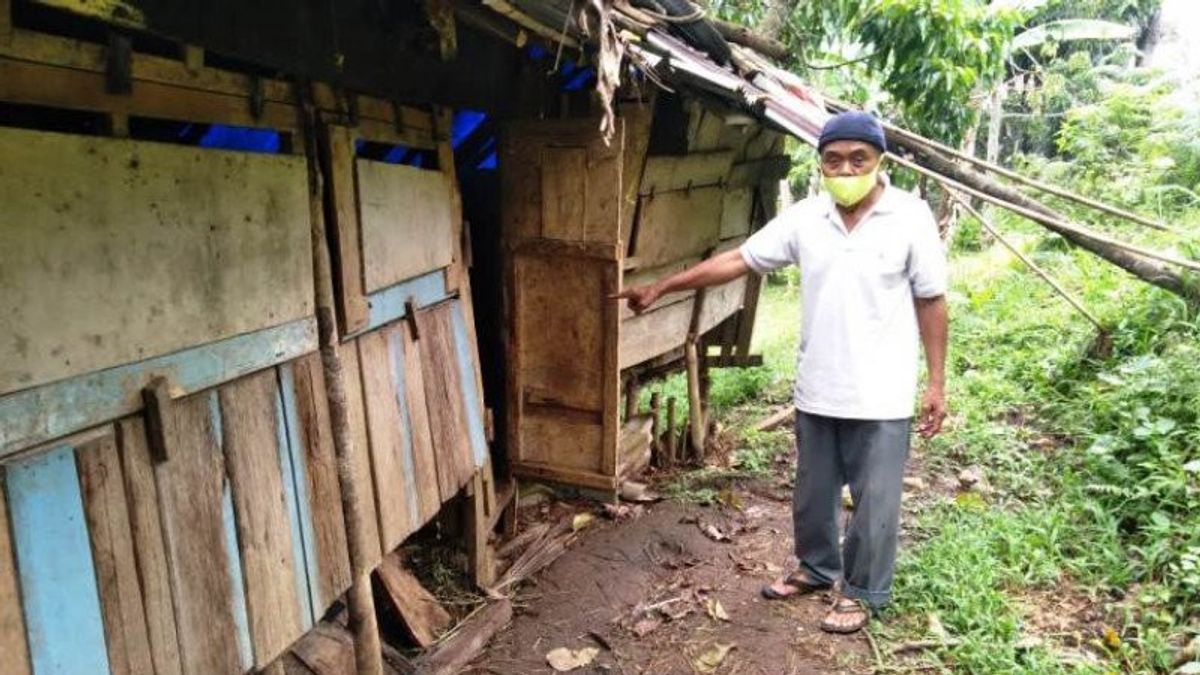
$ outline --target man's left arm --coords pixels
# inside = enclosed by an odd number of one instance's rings
[[[930,438],[939,433],[947,413],[945,394],[945,366],[948,337],[948,310],[944,294],[926,298],[918,297],[914,299],[919,331],[924,350],[928,373],[928,379],[921,403],[920,418],[917,430],[923,438]]]

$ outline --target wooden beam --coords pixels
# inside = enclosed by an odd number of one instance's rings
[[[453,675],[459,672],[479,654],[494,635],[508,625],[512,618],[512,605],[508,599],[502,599],[484,606],[456,628],[452,637],[442,643],[434,650],[419,661],[417,673],[421,675]]]
[[[393,553],[385,556],[375,573],[385,598],[400,617],[405,631],[415,644],[422,648],[427,648],[434,644],[439,636],[450,627],[451,617],[434,596],[425,589],[414,575],[406,569],[398,554]]]

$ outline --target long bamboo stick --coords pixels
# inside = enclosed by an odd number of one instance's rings
[[[977,157],[953,147],[919,135],[884,121],[880,120],[883,127],[910,143],[931,148],[1002,176],[1013,181],[1117,217],[1155,229],[1178,234],[1178,230],[1169,226],[1129,211],[1085,196],[1051,184],[1028,177],[1002,166]],[[848,103],[826,98],[827,105],[837,110],[847,110],[852,108]]]
[[[1047,272],[1039,266],[1001,233],[993,224],[978,211],[970,205],[969,201],[943,183],[939,181],[943,188],[951,198],[965,208],[971,215],[975,217],[988,232],[1011,252],[1032,271],[1045,281],[1073,307],[1099,330],[1103,331],[1104,327],[1098,318],[1091,312],[1072,294]]]

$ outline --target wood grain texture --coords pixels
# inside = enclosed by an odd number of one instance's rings
[[[632,228],[636,211],[638,193],[645,164],[650,137],[650,131],[653,118],[653,105],[649,103],[623,105],[620,110],[620,115],[624,122],[625,134],[625,144],[621,177],[622,206],[620,221],[620,240],[623,252],[628,252]]]
[[[5,668],[11,671],[12,675],[31,675],[32,671],[31,666],[17,573],[10,529],[7,500],[2,480],[0,483],[0,653],[4,654]]]
[[[685,341],[691,321],[694,300],[689,298],[684,301],[668,305],[623,321],[620,339],[620,368],[626,368],[637,364],[681,346]],[[708,291],[702,309],[698,328],[701,334],[709,330],[739,309],[745,296],[746,278],[742,277]]]
[[[346,403],[350,429],[353,440],[353,456],[349,458],[354,483],[359,489],[359,499],[355,507],[361,515],[359,521],[365,530],[365,539],[370,547],[360,569],[352,569],[352,579],[367,573],[377,565],[382,556],[382,549],[380,545],[379,521],[375,504],[375,485],[372,475],[371,452],[364,401],[362,376],[358,351],[358,338],[341,346],[339,352],[342,362],[345,381]]]
[[[277,380],[273,370],[267,370],[225,385],[219,390],[222,436],[226,470],[229,477],[236,522],[250,633],[255,665],[260,668],[270,663],[304,631],[295,575],[296,565],[290,520],[284,498],[285,488],[278,444],[280,439],[276,416]]]
[[[451,617],[434,596],[422,586],[413,574],[406,569],[399,557],[393,553],[385,557],[375,572],[385,596],[402,620],[404,629],[418,646],[426,648],[433,644],[441,633],[450,627]]]
[[[140,417],[121,420],[117,424],[117,435],[132,537],[154,671],[159,675],[179,675],[182,671],[168,568],[159,512],[159,503],[144,422]]]
[[[243,670],[238,641],[239,628],[234,617],[234,592],[241,593],[241,587],[235,588],[231,579],[222,506],[225,468],[220,446],[219,419],[214,419],[213,393],[207,392],[177,400],[172,407],[173,425],[170,460],[154,466],[160,501],[162,524],[174,601],[181,659],[185,673],[234,673]]]
[[[468,423],[455,351],[454,334],[451,316],[452,304],[447,302],[416,312],[416,319],[420,336],[422,373],[442,501],[448,501],[469,481],[473,472],[473,462]]]
[[[639,190],[641,196],[677,190],[690,189],[720,185],[726,179],[733,161],[733,152],[719,150],[717,151],[697,152],[684,155],[658,156],[647,156]]]
[[[369,317],[362,261],[362,240],[355,181],[355,136],[353,130],[345,126],[329,125],[322,137],[323,162],[328,181],[327,195],[332,204],[329,228],[333,238],[338,309],[342,320],[342,334],[352,334],[362,329]]]
[[[432,519],[438,512],[442,503],[438,477],[438,470],[426,397],[421,355],[422,343],[414,339],[408,330],[402,332],[408,419],[410,423],[414,477],[417,493],[419,523],[423,524]]]
[[[754,198],[754,190],[750,188],[727,190],[724,194],[722,204],[719,238],[723,240],[739,237],[743,237],[749,233],[750,229]]]
[[[716,245],[719,239],[723,190],[717,186],[686,191],[675,191],[642,198],[637,223],[637,237],[634,247],[635,255],[643,266],[653,266],[700,253]]]
[[[587,170],[588,152],[586,147],[551,147],[544,148],[541,156],[542,237],[571,241],[582,241],[585,237],[585,206],[587,199]]]
[[[0,199],[6,206],[0,220],[0,311],[7,319],[0,327],[0,392],[11,392],[79,374],[141,360],[306,317],[314,308],[304,160],[298,157],[222,151],[127,140],[0,127]]]
[[[153,671],[153,662],[136,561],[122,470],[115,436],[107,436],[81,445],[76,452],[76,459],[100,597],[110,669],[113,675],[136,675]]]
[[[369,293],[446,266],[452,262],[457,241],[454,237],[451,188],[443,172],[402,165],[359,159],[355,161],[360,214],[365,291]]]
[[[401,454],[405,452],[401,416],[385,330],[376,330],[358,337],[366,415],[376,496],[381,544],[384,551],[392,551],[412,530],[405,476],[401,465]]]
[[[288,366],[292,369],[308,487],[316,563],[315,574],[310,574],[314,606],[319,616],[349,587],[351,580],[346,534],[331,425],[321,363],[319,354],[310,354],[295,361]]]

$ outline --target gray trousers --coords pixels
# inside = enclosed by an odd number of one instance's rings
[[[904,467],[909,451],[911,420],[859,420],[824,417],[798,411],[795,423],[798,457],[793,503],[795,549],[802,568],[818,581],[829,585],[841,581],[843,594],[878,608],[889,602],[896,554]],[[839,544],[842,487],[849,484],[854,506],[843,546]]]

